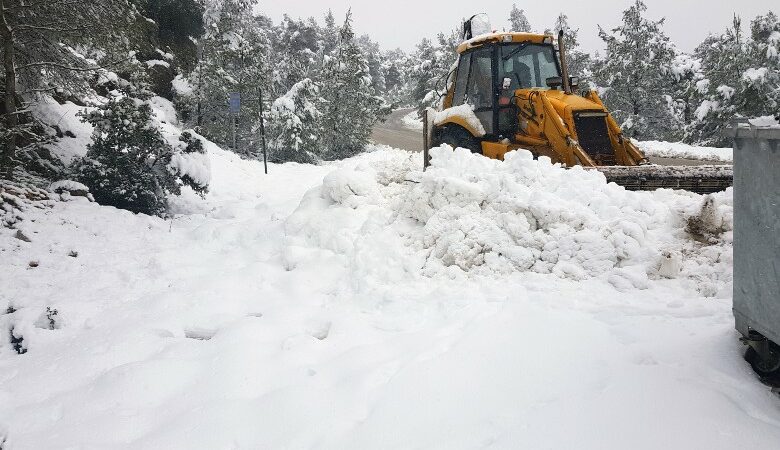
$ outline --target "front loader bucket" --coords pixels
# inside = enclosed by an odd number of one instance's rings
[[[664,188],[690,191],[700,194],[707,194],[726,190],[733,185],[733,166],[670,166],[644,165],[642,166],[604,166],[595,168],[604,174],[609,182],[613,182],[631,191],[649,191]]]

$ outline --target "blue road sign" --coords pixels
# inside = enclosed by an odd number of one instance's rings
[[[229,93],[229,112],[237,115],[240,111],[240,107],[241,101],[240,93],[232,92],[234,93]]]

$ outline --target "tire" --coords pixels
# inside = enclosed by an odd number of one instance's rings
[[[436,139],[434,141],[434,146],[438,146],[446,143],[454,148],[464,148],[469,150],[473,153],[482,154],[481,144],[480,141],[465,129],[459,126],[445,126],[445,127],[435,130]]]
[[[780,357],[772,361],[768,361],[762,358],[752,347],[749,346],[745,354],[745,360],[750,364],[753,369],[765,382],[769,382],[773,384],[780,382]],[[776,346],[772,344],[771,351],[777,355],[780,355],[780,349]]]

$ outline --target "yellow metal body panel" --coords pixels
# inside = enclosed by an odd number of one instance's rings
[[[481,144],[482,150],[483,155],[493,159],[503,160],[506,153],[513,150],[520,148],[518,145],[512,145],[503,143],[499,143],[487,141],[483,141]]]

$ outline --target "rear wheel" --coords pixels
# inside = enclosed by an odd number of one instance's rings
[[[443,144],[447,144],[455,148],[464,148],[469,150],[473,153],[482,154],[482,151],[480,141],[465,129],[458,126],[447,126],[436,130],[436,138],[433,145],[438,146]]]
[[[763,356],[752,347],[749,346],[745,354],[745,359],[764,382],[771,385],[780,387],[780,348],[776,345],[770,342],[767,354]]]

